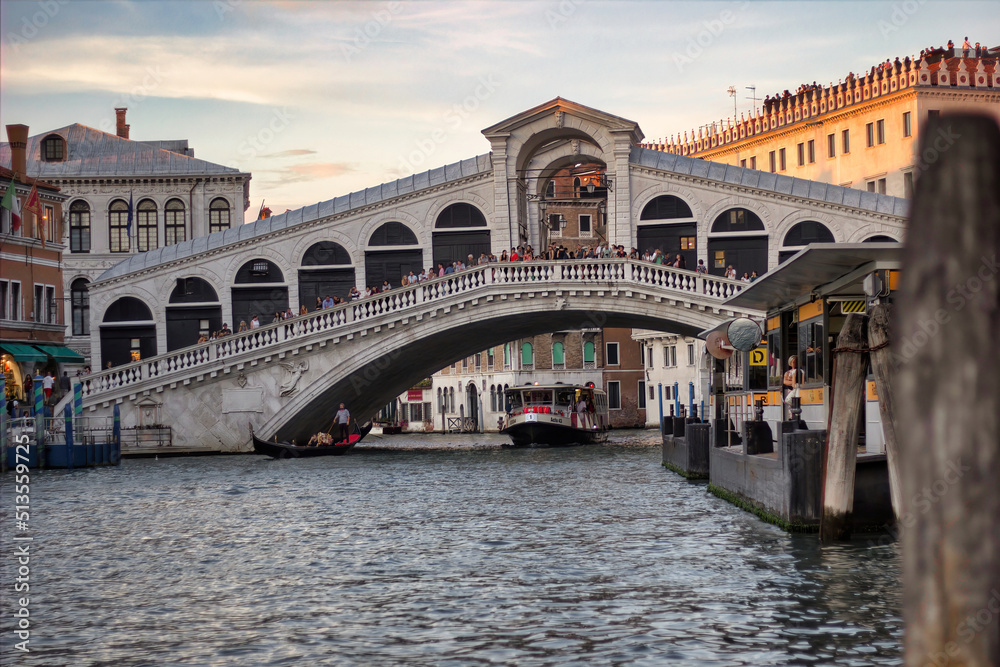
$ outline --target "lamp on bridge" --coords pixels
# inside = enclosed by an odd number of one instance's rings
[[[613,182],[607,178],[606,174],[602,173],[596,179],[596,184],[594,178],[590,179],[586,186],[587,194],[593,194],[598,187],[605,188],[609,191],[613,191]]]

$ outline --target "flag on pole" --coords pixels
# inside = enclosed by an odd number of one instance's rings
[[[34,232],[42,241],[44,246],[44,224],[42,220],[42,209],[37,186],[33,184],[25,203],[23,210],[32,212],[34,216]]]
[[[127,218],[126,233],[130,243],[132,231],[133,215],[134,208],[133,207],[133,195],[130,189],[130,197],[128,207]]]
[[[16,196],[15,191],[14,182],[11,181],[0,203],[0,207],[10,211],[11,223],[11,233],[17,233],[21,226],[21,216],[19,202]]]

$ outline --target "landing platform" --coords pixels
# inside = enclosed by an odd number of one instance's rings
[[[145,458],[160,457],[183,456],[195,456],[225,454],[235,452],[224,452],[220,450],[208,447],[176,446],[166,446],[162,447],[144,447],[138,448],[122,449],[121,454],[122,458]]]

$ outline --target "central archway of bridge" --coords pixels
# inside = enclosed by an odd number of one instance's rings
[[[157,396],[162,421],[173,426],[175,443],[193,444],[209,429],[225,449],[240,449],[246,442],[246,406],[235,416],[227,413],[227,399],[240,391],[258,390],[262,402],[252,419],[261,435],[285,440],[305,438],[329,427],[337,406],[343,401],[360,421],[369,418],[411,385],[457,360],[490,347],[535,334],[574,329],[635,326],[690,336],[737,315],[761,315],[725,309],[722,302],[744,287],[739,282],[634,260],[490,263],[378,295],[120,367],[89,378],[84,390],[84,405],[93,411],[109,411],[115,402],[122,403],[123,424],[137,417],[144,397]]]

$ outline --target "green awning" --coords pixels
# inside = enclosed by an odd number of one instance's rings
[[[47,345],[35,344],[34,347],[53,358],[56,362],[65,363],[77,363],[81,364],[85,361],[84,357],[77,352],[65,346],[53,345]]]
[[[47,358],[46,354],[35,348],[29,345],[9,343],[3,343],[0,347],[0,352],[11,355],[16,361],[23,362],[46,362]]]

